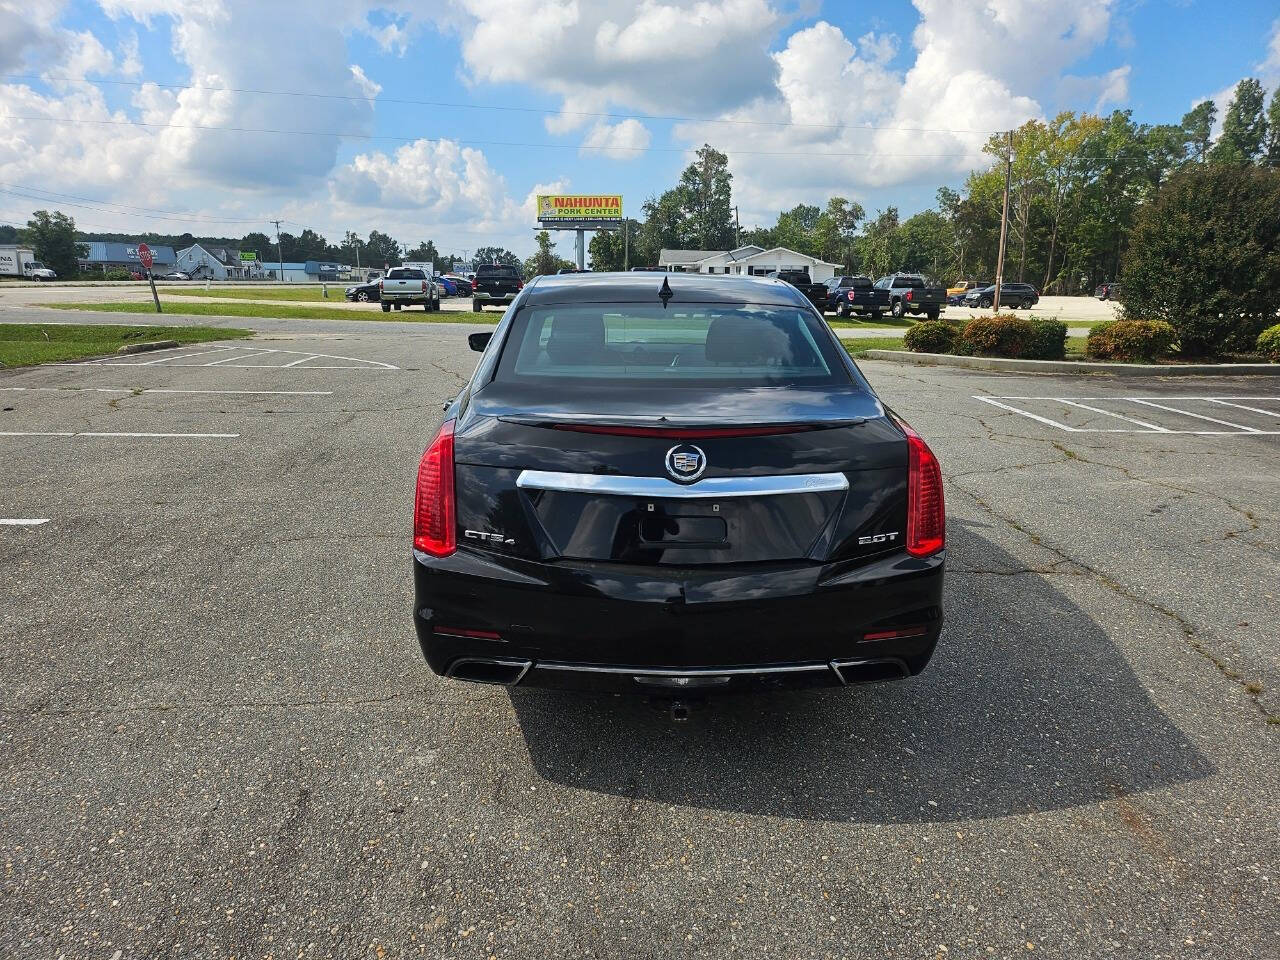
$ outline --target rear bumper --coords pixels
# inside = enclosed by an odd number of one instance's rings
[[[472,294],[473,299],[487,303],[508,305],[516,299],[517,293],[507,293],[493,294],[482,291],[474,291]]]
[[[646,693],[736,691],[833,686],[876,679],[894,679],[919,673],[929,661],[940,634],[944,554],[920,560],[898,552],[851,569],[820,565],[758,567],[746,572],[667,571],[600,563],[533,563],[462,548],[444,560],[414,551],[416,633],[425,659],[436,673],[454,678],[530,686]],[[908,636],[875,636],[897,631]]]

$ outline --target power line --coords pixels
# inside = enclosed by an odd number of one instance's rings
[[[586,150],[593,149],[577,144],[486,140],[436,137],[379,135],[334,131],[316,131],[192,124],[157,123],[137,120],[73,118],[0,114],[0,119],[58,123],[118,126],[291,136],[302,136],[373,141],[447,143],[476,146]],[[769,151],[732,149],[721,151],[729,156],[757,156],[806,159],[887,157],[917,159],[955,159],[972,158],[984,152],[980,147],[970,151],[955,153],[900,153],[878,150],[862,151]],[[640,153],[648,151],[683,154],[689,152],[689,147],[652,147],[609,146],[594,149],[601,151],[630,151]],[[1089,156],[1080,154],[1080,159],[1121,159],[1126,156],[1145,157],[1145,153]]]
[[[370,97],[356,95],[173,83],[142,80],[96,79],[84,77],[41,76],[18,74],[0,74],[1,79],[22,81],[82,83],[92,86],[105,84],[140,87],[149,85],[165,89],[192,90],[297,98],[308,98],[359,103],[418,106],[578,117],[589,119],[624,120],[628,119],[680,123],[708,123],[745,126],[785,127],[821,129],[841,129],[847,124],[806,122],[786,120],[767,120],[562,110],[557,111],[541,108],[388,97]],[[882,125],[859,125],[856,129],[990,134],[1000,132],[994,129],[977,129]]]
[[[175,211],[167,211],[61,193],[23,184],[0,182],[0,192],[6,193],[32,200],[62,203],[75,206],[82,206],[69,201],[82,201],[86,204],[120,209],[103,209],[99,212],[122,213],[129,215],[146,215],[160,218],[213,223],[265,223],[264,218],[245,218],[209,217]],[[28,194],[16,193],[17,190],[27,191]]]

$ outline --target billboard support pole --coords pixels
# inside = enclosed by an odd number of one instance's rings
[[[577,270],[585,270],[585,231],[579,228],[576,232],[575,250]]]

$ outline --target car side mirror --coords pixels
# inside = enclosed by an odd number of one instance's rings
[[[493,335],[492,331],[470,333],[467,338],[470,349],[477,352],[484,352]]]

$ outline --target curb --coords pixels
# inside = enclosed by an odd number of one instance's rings
[[[117,351],[118,354],[132,354],[156,350],[176,348],[179,343],[175,340],[159,340],[161,341],[142,342],[122,345]]]
[[[1243,363],[1166,365],[1146,364],[1102,363],[1083,361],[1052,361],[975,357],[873,349],[865,352],[865,358],[870,359],[931,366],[948,366],[980,371],[1049,374],[1119,375],[1160,377],[1181,376],[1280,376],[1280,364]]]

